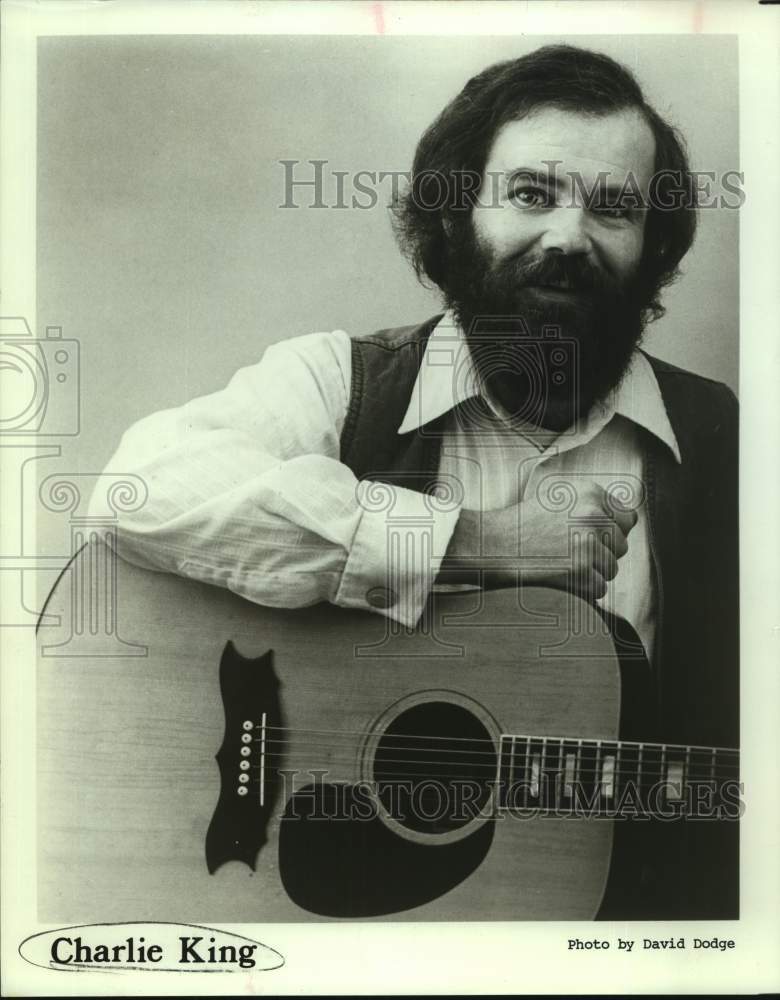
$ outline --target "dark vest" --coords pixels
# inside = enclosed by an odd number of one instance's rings
[[[737,402],[727,387],[649,356],[683,460],[679,463],[652,434],[642,431],[651,546],[656,572],[658,619],[654,672],[660,729],[654,738],[667,742],[722,746],[738,746],[738,685]],[[341,441],[341,459],[359,478],[376,480],[428,493],[436,486],[443,427],[443,419],[401,436],[397,432],[406,412],[430,334],[441,317],[436,316],[420,325],[389,329],[352,341],[352,376],[350,401]]]
[[[653,732],[627,738],[670,743],[733,747],[739,746],[738,599],[738,415],[736,398],[726,386],[648,356],[657,379],[683,461],[678,464],[667,448],[648,432],[642,431],[650,539],[656,576],[658,621],[651,687]],[[651,824],[619,824],[609,886],[601,915],[603,919],[736,917],[738,908],[738,825],[709,823],[663,824],[653,821],[653,832],[643,833]],[[424,492],[435,489],[445,417],[408,434],[398,435],[431,333],[441,317],[437,316],[420,325],[385,330],[352,341],[352,375],[350,401],[341,440],[341,460],[358,476]],[[669,899],[675,899],[676,911],[669,911]]]

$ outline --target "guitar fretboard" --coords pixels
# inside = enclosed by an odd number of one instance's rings
[[[739,754],[733,749],[619,741],[575,740],[566,738],[505,735],[501,739],[498,777],[500,808],[512,810],[540,810],[570,815],[656,815],[670,817],[722,818],[726,815],[738,818],[740,805]]]

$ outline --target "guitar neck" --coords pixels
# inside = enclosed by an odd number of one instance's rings
[[[735,749],[623,741],[610,741],[515,735],[502,735],[499,757],[500,804],[502,808],[540,810],[568,815],[693,817],[698,818],[722,818],[739,813],[739,752]]]

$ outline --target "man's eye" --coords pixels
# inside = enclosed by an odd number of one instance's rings
[[[549,207],[553,204],[553,200],[549,192],[541,188],[535,187],[522,187],[510,191],[508,197],[511,202],[523,208],[532,208]]]
[[[627,207],[605,205],[601,206],[596,205],[592,210],[598,216],[610,219],[627,219],[631,216],[632,212],[631,208]]]

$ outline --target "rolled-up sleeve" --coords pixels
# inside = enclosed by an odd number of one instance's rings
[[[458,518],[459,510],[437,511],[426,496],[406,489],[358,480],[339,460],[339,443],[348,404],[351,362],[349,337],[342,330],[287,340],[268,349],[260,363],[240,370],[224,390],[141,420],[127,431],[105,471],[110,474],[132,474],[144,480],[147,498],[140,510],[120,515],[114,535],[120,556],[149,569],[173,572],[227,588],[249,600],[271,607],[301,607],[322,601],[371,610],[411,627],[419,618]],[[91,512],[99,516],[100,494],[96,491]]]

